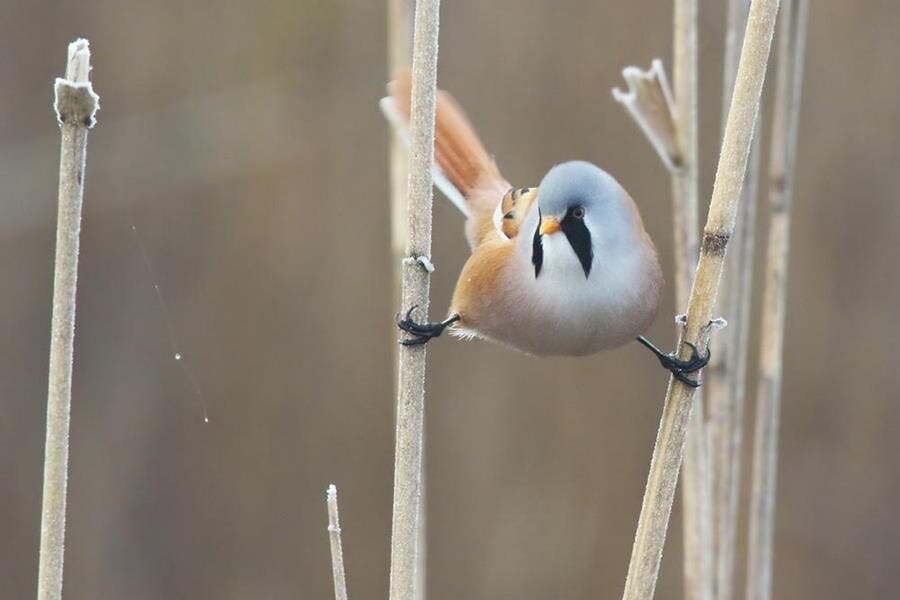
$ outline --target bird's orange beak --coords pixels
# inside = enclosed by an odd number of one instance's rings
[[[546,218],[543,218],[539,229],[540,235],[546,235],[555,233],[560,231],[560,223],[558,219],[550,217]]]

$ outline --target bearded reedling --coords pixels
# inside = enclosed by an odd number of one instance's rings
[[[409,335],[399,342],[405,345],[425,344],[448,328],[458,337],[487,339],[531,354],[581,356],[617,347],[635,339],[652,351],[664,367],[683,383],[696,387],[699,382],[687,376],[705,367],[710,356],[700,357],[695,348],[687,361],[662,351],[641,334],[649,327],[656,315],[663,278],[656,251],[632,198],[612,176],[590,162],[569,161],[550,168],[537,187],[515,188],[502,176],[457,102],[446,92],[438,91],[435,130],[436,185],[467,215],[466,234],[472,252],[458,279],[447,319],[433,323],[416,323],[412,317],[414,305],[398,323],[398,327]],[[402,72],[389,86],[390,97],[382,99],[382,109],[402,131],[409,118],[410,74]]]

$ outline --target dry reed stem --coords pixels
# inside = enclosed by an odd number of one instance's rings
[[[779,30],[778,67],[772,128],[769,182],[770,223],[761,340],[759,385],[757,395],[749,527],[746,599],[751,600],[767,600],[771,598],[772,582],[774,519],[783,349],[792,197],[796,158],[797,136],[808,7],[808,0],[797,0],[795,10],[791,1],[786,1]]]
[[[708,369],[706,391],[709,409],[709,438],[711,443],[714,527],[712,556],[715,581],[715,597],[722,599],[732,598],[733,585],[744,412],[752,285],[756,208],[759,173],[759,141],[760,119],[757,119],[737,222],[726,263],[727,268],[721,292],[721,312],[732,325],[717,338],[717,350]],[[738,59],[750,4],[750,0],[729,0],[723,79],[723,130],[735,80]]]
[[[660,60],[654,60],[647,71],[629,65],[622,72],[628,86],[628,92],[613,88],[613,97],[623,105],[649,140],[671,175],[673,202],[674,254],[675,258],[676,306],[686,306],[697,256],[696,85],[696,3],[692,0],[676,3],[675,26],[675,43],[676,83],[682,91],[676,96],[682,100],[676,104]],[[711,566],[710,562],[711,540],[710,487],[706,438],[700,405],[698,418],[692,418],[685,452],[683,477],[684,527],[684,562],[686,597],[702,599],[710,597]],[[702,404],[701,396],[695,396],[695,403]],[[678,124],[687,121],[688,125],[684,128]],[[692,69],[694,75],[684,75]]]
[[[625,67],[621,73],[627,85],[627,92],[615,87],[612,91],[614,99],[623,106],[648,139],[667,169],[674,171],[680,168],[682,161],[675,125],[675,105],[663,65],[659,59],[654,59],[649,69],[644,70],[634,66]]]
[[[696,268],[699,253],[698,218],[698,5],[697,0],[675,0],[673,19],[673,76],[675,103],[675,128],[681,159],[680,168],[672,171],[671,181],[673,204],[676,304],[683,311],[688,304],[692,279]],[[693,415],[689,422],[682,475],[682,512],[683,516],[685,597],[689,600],[712,600],[712,570],[711,565],[712,527],[710,470],[702,393],[695,393]]]
[[[407,204],[406,200],[407,168],[408,155],[406,142],[400,138],[400,132],[392,126],[390,142],[390,199],[392,264],[400,264],[404,256],[407,236],[406,223]],[[413,0],[388,0],[387,23],[388,53],[388,79],[393,78],[398,71],[409,66],[411,58],[413,7]],[[426,534],[427,518],[425,497],[427,488],[423,471],[419,528],[417,578],[417,598],[424,598],[426,558]],[[392,299],[400,296],[400,270],[394,270]],[[399,363],[399,353],[393,352],[395,374]],[[395,392],[399,385],[398,377],[394,377]]]
[[[728,241],[733,231],[762,89],[779,0],[758,0],[752,4],[737,75],[737,82],[732,100],[701,249],[700,258],[689,302],[684,340],[693,343],[701,353],[706,353]],[[623,597],[627,600],[650,599],[654,592],[689,421],[693,405],[694,389],[670,378],[637,529]],[[681,344],[680,357],[687,358],[690,352],[686,344]]]
[[[726,599],[733,597],[734,569],[740,486],[751,304],[754,248],[754,232],[760,163],[759,141],[760,126],[758,121],[748,161],[748,172],[744,185],[740,213],[732,241],[735,257],[729,257],[726,273],[726,284],[722,286],[722,314],[727,316],[730,326],[723,332],[721,344],[717,344],[718,361],[710,366],[706,389],[710,416],[708,426],[712,472],[712,502],[713,522],[712,549],[715,598]]]
[[[421,345],[400,347],[395,450],[394,493],[392,524],[390,582],[390,600],[410,600],[416,596],[417,547],[422,481],[422,459],[424,416],[424,389],[426,366],[426,346]],[[405,252],[407,258],[424,257],[430,260],[432,215],[432,174],[439,19],[439,0],[418,0],[415,7],[412,79],[407,226],[408,237]],[[403,260],[401,285],[402,311],[418,304],[417,318],[426,319],[428,312],[430,273],[415,260]]]
[[[89,79],[90,53],[88,40],[79,39],[69,45],[65,78],[58,78],[55,83],[55,108],[61,132],[58,210],[48,386],[47,421],[45,453],[39,564],[37,596],[39,600],[56,600],[62,597],[70,410],[79,241],[88,130],[94,125],[99,99],[93,91]]]
[[[698,166],[697,161],[698,147],[697,52],[697,0],[675,0],[674,23],[674,50],[673,73],[675,104],[675,126],[677,143],[681,159],[680,168],[672,172],[673,208],[675,237],[676,299],[679,308],[687,306],[691,288],[691,282],[695,271],[699,253],[698,242]]]
[[[341,531],[339,517],[337,494],[336,486],[331,483],[327,489],[326,498],[328,517],[328,529],[330,542],[335,600],[348,600],[342,549]]]
[[[628,92],[613,88],[613,97],[621,103],[649,140],[671,175],[673,214],[676,305],[686,308],[698,254],[697,187],[697,0],[677,0],[675,4],[674,25],[674,70],[676,91],[673,98],[661,61],[655,59],[647,71],[632,66],[626,67],[622,74],[628,86]],[[684,560],[686,596],[692,599],[711,598],[711,494],[707,445],[703,416],[702,397],[697,395],[694,400],[698,407],[697,417],[691,419],[684,460],[683,485],[685,551]]]

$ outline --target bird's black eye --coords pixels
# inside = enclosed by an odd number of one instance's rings
[[[572,209],[572,216],[577,219],[583,219],[585,215],[585,210],[582,206],[577,206]]]

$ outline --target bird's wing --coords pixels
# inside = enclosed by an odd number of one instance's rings
[[[461,315],[460,328],[471,334],[477,333],[481,335],[491,330],[498,320],[502,321],[507,311],[505,289],[503,278],[504,270],[509,264],[515,251],[515,244],[508,240],[502,240],[495,236],[485,239],[473,252],[461,271],[451,302],[450,313]]]

